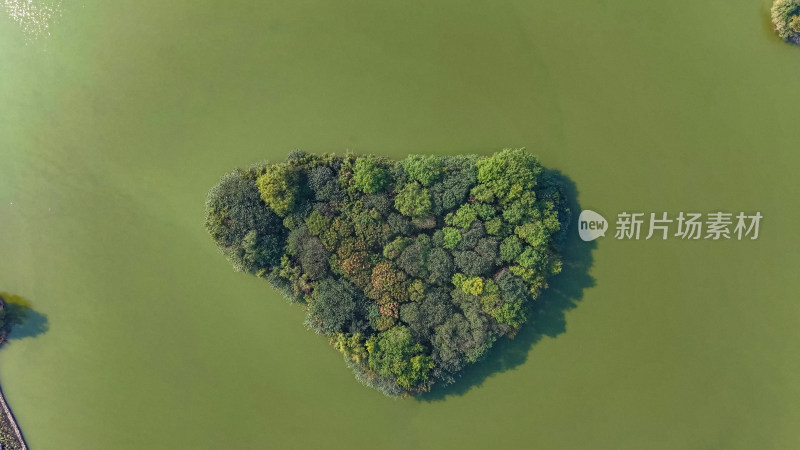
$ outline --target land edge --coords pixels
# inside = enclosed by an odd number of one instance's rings
[[[1,386],[0,389],[0,406],[2,409],[0,416],[0,422],[4,422],[4,425],[6,425],[13,430],[14,434],[12,437],[16,438],[18,446],[22,450],[28,450],[28,448],[21,431],[18,426],[14,417],[6,401]],[[5,330],[0,331],[0,347],[7,339],[8,333],[6,329]],[[6,307],[4,299],[0,296],[0,310]]]

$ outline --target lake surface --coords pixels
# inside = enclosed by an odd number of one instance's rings
[[[643,2],[632,0],[577,1],[273,2],[39,1],[5,1],[0,20],[0,290],[26,298],[37,314],[0,352],[0,381],[32,449],[467,448],[510,446],[555,449],[785,449],[800,445],[800,371],[798,194],[800,78],[800,48],[781,43],[770,30],[767,0]],[[507,146],[524,146],[574,181],[581,205],[613,218],[620,211],[760,211],[764,217],[758,241],[616,241],[611,235],[574,250],[591,268],[568,267],[543,299],[555,305],[542,333],[527,330],[452,388],[420,399],[391,400],[359,384],[324,339],[302,328],[303,310],[286,303],[266,282],[232,271],[203,229],[205,192],[228,170],[264,159],[281,160],[294,148],[318,152],[351,150],[401,157],[411,152],[487,154]]]

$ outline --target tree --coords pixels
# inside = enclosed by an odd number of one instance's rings
[[[255,173],[258,169],[245,171],[239,170],[225,176],[221,180],[209,193],[206,202],[206,228],[223,254],[229,259],[235,270],[248,272],[254,274],[261,270],[267,270],[279,264],[288,231],[283,227],[281,219],[271,210],[265,207],[255,183]]]
[[[369,285],[371,281],[371,258],[368,252],[360,250],[351,252],[343,251],[340,248],[337,252],[338,267],[341,269],[343,275],[357,286],[363,289]]]
[[[371,289],[367,294],[379,303],[379,305],[386,305],[407,301],[409,294],[407,285],[405,281],[407,278],[403,272],[397,270],[391,261],[384,261],[375,265],[371,274]],[[391,315],[395,315],[394,307],[391,306],[392,311]],[[389,310],[381,311],[385,313]]]
[[[426,288],[425,283],[420,279],[416,279],[408,284],[408,290],[409,293],[408,298],[411,302],[417,302],[421,301],[424,297]]]
[[[421,230],[429,230],[433,229],[437,226],[437,222],[436,217],[432,214],[425,214],[427,215],[421,216],[412,217],[411,224],[415,227]]]
[[[428,379],[428,374],[433,365],[432,358],[424,353],[424,347],[414,341],[408,328],[402,325],[397,325],[377,336],[371,337],[366,344],[369,355],[369,367],[380,375],[396,377],[399,385],[406,388],[415,386]]]
[[[528,290],[524,281],[510,272],[504,272],[497,278],[496,283],[503,301],[491,308],[490,313],[498,322],[507,324],[514,328],[519,328],[527,319],[524,305],[529,298]]]
[[[541,221],[535,221],[533,222],[528,222],[515,228],[514,230],[517,236],[531,246],[542,246],[546,244],[550,236],[550,234]]]
[[[473,249],[477,246],[481,239],[485,237],[485,230],[482,223],[476,220],[466,229],[461,232],[462,238],[456,247],[459,250],[469,250]]]
[[[397,237],[397,238],[385,246],[383,250],[383,256],[388,259],[395,259],[400,255],[402,251],[414,242],[414,240],[406,237]]]
[[[446,227],[442,229],[443,235],[443,247],[447,249],[454,249],[459,242],[460,242],[462,238],[461,234],[457,228],[450,227]]]
[[[433,183],[430,187],[433,205],[433,212],[438,215],[442,215],[464,203],[470,190],[476,183],[476,173],[475,162],[477,158],[474,154],[469,156],[447,156],[441,158],[442,164],[442,174],[440,180]]]
[[[431,248],[430,243],[430,238],[426,235],[419,235],[412,244],[406,247],[397,259],[397,264],[404,272],[413,277],[419,278],[423,278],[427,277],[428,273],[427,265],[428,255]]]
[[[535,188],[537,177],[542,170],[541,166],[536,157],[527,153],[522,149],[506,149],[489,157],[480,159],[476,162],[478,183],[486,186],[499,200],[507,202],[512,200],[523,192]]]
[[[522,251],[523,245],[520,239],[517,236],[513,235],[505,238],[500,246],[500,254],[503,261],[510,262],[515,261],[516,259]]]
[[[299,258],[304,272],[308,275],[310,279],[314,280],[322,278],[327,272],[329,267],[328,262],[330,254],[319,239],[320,238],[312,237],[304,241],[299,253]]]
[[[344,332],[357,333],[363,330],[364,326],[362,307],[363,308],[364,301],[356,287],[344,280],[336,280],[332,278],[324,278],[317,286],[310,298],[308,305],[309,316],[306,324],[318,333],[327,335]]]
[[[532,191],[526,191],[522,193],[508,205],[506,207],[503,211],[503,219],[508,223],[512,225],[516,225],[528,220],[534,215],[538,215],[538,211],[534,211],[534,205],[536,198],[536,194]]]
[[[420,336],[426,328],[427,322],[425,317],[420,312],[420,303],[416,302],[402,304],[400,308],[400,320],[407,325],[415,336]]]
[[[411,235],[413,231],[413,227],[409,218],[397,213],[389,213],[387,219],[390,229],[393,234],[402,235]]]
[[[327,166],[318,166],[311,170],[309,174],[309,184],[311,189],[314,194],[316,200],[321,201],[342,200],[343,196],[333,169]]]
[[[796,34],[800,34],[800,15],[796,15],[790,19],[788,26],[789,30]]]
[[[500,264],[502,260],[499,254],[499,243],[497,239],[493,237],[484,237],[479,239],[474,249],[480,256],[480,258],[493,266]]]
[[[516,262],[521,266],[528,269],[533,268],[541,271],[545,269],[548,261],[548,255],[546,251],[544,251],[537,247],[525,246],[521,254],[517,257]]]
[[[20,297],[13,295],[5,294],[5,297],[0,296],[0,334],[3,332],[10,333],[13,327],[24,324],[32,311],[29,303]]]
[[[491,316],[497,320],[500,323],[506,324],[516,329],[520,327],[527,319],[525,311],[520,300],[516,300],[518,301],[506,302],[491,311]]]
[[[462,314],[458,313],[451,316],[442,324],[436,327],[432,341],[434,348],[433,354],[435,365],[441,370],[449,374],[454,374],[461,370],[465,363],[467,350],[473,341],[469,323]]]
[[[256,273],[260,271],[266,272],[279,263],[283,239],[274,235],[259,236],[257,230],[250,230],[241,241],[240,263],[245,270],[252,273]]]
[[[433,329],[447,320],[455,311],[450,299],[449,293],[444,289],[439,288],[429,290],[420,302],[403,304],[400,311],[400,318],[409,328],[417,340],[421,342],[429,342],[433,335]]]
[[[378,161],[372,156],[360,157],[356,160],[353,173],[353,180],[356,186],[365,193],[369,194],[373,194],[382,190],[389,184],[390,180],[389,174],[387,170],[379,165]]]
[[[479,253],[472,250],[467,250],[465,251],[454,251],[453,253],[455,266],[462,272],[471,276],[486,276],[490,274],[494,266],[493,262],[482,259]]]
[[[428,186],[440,176],[442,172],[442,162],[441,157],[430,155],[410,155],[401,162],[402,166],[407,173],[410,179],[418,181],[424,186]]]
[[[302,225],[291,231],[287,239],[286,250],[286,254],[295,257],[300,263],[303,273],[311,280],[317,280],[325,276],[328,270],[330,254],[320,239],[310,233],[307,226]]]
[[[495,217],[485,222],[485,228],[487,233],[491,235],[497,236],[505,233],[504,232],[503,222],[500,217]]]
[[[331,338],[331,345],[351,361],[357,363],[361,363],[365,361],[368,356],[362,333],[358,332],[353,334],[336,332]]]
[[[484,284],[482,278],[478,277],[472,277],[464,280],[461,284],[461,288],[463,292],[472,295],[480,295],[483,291]]]
[[[332,223],[332,220],[322,214],[319,211],[315,210],[305,218],[305,223],[310,233],[316,236],[320,236],[324,234],[328,230],[329,230]]]
[[[264,174],[258,177],[256,184],[263,200],[275,213],[282,217],[286,215],[294,206],[299,197],[301,182],[301,169],[287,163],[275,164],[267,166]]]
[[[428,254],[427,269],[428,267],[428,283],[436,285],[443,285],[448,283],[453,274],[453,262],[452,257],[449,252],[441,248],[432,248]]]
[[[365,209],[373,210],[381,216],[386,216],[391,210],[391,203],[389,199],[385,193],[378,194],[365,195],[363,203]]]
[[[409,183],[398,193],[395,199],[395,208],[405,216],[418,217],[426,215],[431,210],[431,201],[429,191],[417,183]]]
[[[781,38],[788,42],[792,42],[800,44],[800,0],[775,0],[771,9],[771,17],[776,31]]]
[[[420,304],[420,312],[425,319],[426,325],[430,330],[443,323],[453,314],[455,310],[450,297],[446,289],[442,288],[431,288],[426,294]]]
[[[467,363],[471,363],[480,359],[493,344],[495,337],[485,325],[485,321],[471,309],[462,313],[452,314],[444,323],[436,327],[432,341],[434,348],[433,356],[435,365],[439,367],[443,372],[440,376],[457,373]]]
[[[519,298],[523,301],[529,297],[526,286],[523,280],[508,271],[504,271],[496,277],[496,283],[505,301],[515,301]]]
[[[448,214],[445,219],[445,223],[452,226],[462,228],[467,228],[477,219],[478,215],[476,209],[470,204],[464,204],[459,208],[457,212]]]

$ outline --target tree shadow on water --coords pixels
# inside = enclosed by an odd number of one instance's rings
[[[516,368],[527,361],[531,348],[545,336],[554,338],[567,331],[565,313],[576,307],[583,297],[584,290],[595,285],[595,279],[588,273],[593,263],[592,250],[596,248],[596,242],[585,242],[580,239],[577,230],[577,220],[581,209],[577,200],[578,194],[577,188],[571,180],[558,171],[550,169],[547,174],[557,180],[567,198],[571,216],[564,234],[563,243],[559,246],[562,257],[562,272],[548,280],[549,287],[542,292],[529,308],[529,319],[513,339],[499,338],[483,360],[466,367],[462,372],[461,377],[452,384],[445,386],[434,385],[431,391],[417,396],[417,400],[430,402],[443,400],[450,396],[464,394],[472,388],[482,385],[484,381],[495,374]]]
[[[49,331],[49,323],[46,315],[34,310],[31,305],[30,301],[20,296],[4,293],[0,293],[0,299],[3,300],[3,309],[1,317],[3,322],[2,331],[9,331],[8,340],[15,340],[27,338],[34,338]]]

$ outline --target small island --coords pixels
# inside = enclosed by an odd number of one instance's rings
[[[776,31],[783,40],[797,44],[800,44],[800,0],[775,0],[771,10],[771,18]]]
[[[429,390],[434,383],[452,384],[464,367],[481,359],[500,337],[513,336],[527,320],[530,304],[547,286],[547,278],[562,271],[558,248],[564,238],[570,214],[564,192],[555,175],[542,167],[536,157],[521,149],[507,149],[487,157],[412,155],[400,161],[372,155],[317,155],[293,151],[283,163],[256,165],[227,174],[209,193],[206,205],[208,232],[235,269],[266,279],[289,300],[307,308],[306,326],[330,340],[360,381],[392,397]]]
[[[26,450],[27,448],[22,435],[6,402],[1,390],[0,391],[0,450]],[[3,297],[0,295],[0,347],[5,342],[13,324],[19,323],[19,318],[13,313]]]

